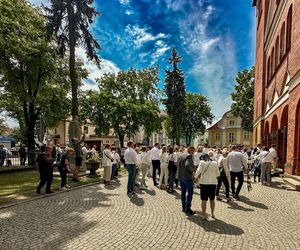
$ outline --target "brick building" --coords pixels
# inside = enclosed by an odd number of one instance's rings
[[[261,143],[265,145],[276,144],[279,157],[279,166],[283,168],[285,166],[285,173],[300,175],[300,68],[300,0],[253,0],[253,6],[256,6],[256,65],[254,100],[254,127],[253,140],[255,145]]]

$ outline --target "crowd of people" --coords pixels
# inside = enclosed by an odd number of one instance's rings
[[[201,189],[202,213],[203,218],[207,219],[206,207],[209,199],[211,215],[214,219],[215,199],[221,200],[220,191],[223,184],[226,202],[230,202],[233,199],[240,200],[240,194],[244,181],[244,175],[253,172],[255,182],[257,177],[260,182],[264,185],[271,185],[271,171],[277,158],[276,150],[273,144],[271,148],[265,147],[260,148],[260,145],[253,149],[246,149],[233,145],[226,148],[211,148],[207,145],[196,148],[192,146],[186,148],[177,146],[166,146],[156,143],[153,148],[144,146],[136,146],[133,141],[128,141],[126,149],[122,150],[108,144],[104,146],[102,153],[102,166],[104,170],[103,178],[105,185],[111,185],[117,177],[117,171],[122,162],[128,173],[127,194],[131,197],[136,195],[136,189],[143,190],[148,188],[146,181],[147,177],[152,179],[153,185],[165,190],[169,193],[173,193],[177,187],[181,192],[181,197],[182,211],[188,215],[193,215],[194,211],[191,208],[194,190],[195,186]],[[96,146],[90,148],[85,144],[81,148],[81,144],[84,140],[84,136],[80,139],[75,138],[71,140],[71,147],[66,148],[63,153],[58,146],[44,146],[36,161],[39,167],[41,176],[39,185],[36,190],[39,194],[41,189],[46,183],[46,193],[52,193],[51,188],[51,183],[53,179],[53,167],[55,161],[61,176],[61,188],[66,189],[69,187],[67,183],[67,173],[71,172],[70,167],[71,157],[75,157],[75,166],[72,181],[76,182],[79,181],[78,172],[88,153],[97,153]]]

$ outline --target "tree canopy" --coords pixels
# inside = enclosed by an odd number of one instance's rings
[[[233,102],[231,106],[231,109],[234,115],[242,118],[243,120],[242,124],[243,128],[249,131],[253,131],[253,115],[254,105],[253,101],[254,97],[254,85],[255,69],[253,66],[250,70],[246,69],[243,70],[238,73],[236,79],[235,91],[231,94]]]
[[[94,122],[96,126],[96,131],[98,135],[107,135],[112,131],[119,137],[122,147],[125,135],[134,135],[143,126],[148,137],[149,135],[161,127],[160,125],[159,110],[156,97],[157,93],[158,73],[158,67],[154,68],[148,68],[141,70],[137,70],[132,68],[127,71],[122,71],[117,74],[105,74],[102,78],[98,80],[99,91],[88,91],[82,103],[84,116]]]
[[[182,62],[182,57],[178,54],[175,48],[173,48],[171,58],[168,59],[169,64],[172,65],[172,70],[166,69],[165,71],[166,75],[165,80],[165,90],[166,98],[164,101],[165,107],[166,105],[167,112],[170,117],[171,121],[171,128],[173,140],[173,143],[175,139],[177,145],[181,144],[180,143],[181,129],[181,125],[183,120],[183,116],[185,108],[185,95],[186,93],[185,88],[184,75],[182,71],[178,68],[178,64]]]

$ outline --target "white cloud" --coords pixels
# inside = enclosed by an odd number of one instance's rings
[[[234,77],[238,71],[235,54],[235,44],[233,39],[229,35],[223,34],[213,36],[209,35],[208,24],[209,20],[215,14],[216,8],[210,5],[206,7],[205,6],[202,1],[198,1],[198,9],[189,13],[186,19],[180,22],[181,40],[182,38],[187,51],[194,60],[193,61],[190,73],[196,81],[197,87],[200,91],[204,92],[208,97],[212,106],[212,110],[215,116],[218,117],[222,116],[229,108],[231,104],[231,98],[230,94]]]
[[[165,52],[171,49],[171,47],[167,45],[164,41],[160,40],[157,40],[155,43],[155,51],[156,52],[152,53],[151,58],[152,59],[151,62],[151,66],[155,65],[158,61],[160,58],[164,56]]]
[[[83,90],[92,89],[97,89],[96,79],[101,77],[106,73],[116,73],[120,71],[120,70],[117,65],[116,66],[113,62],[106,59],[101,59],[101,63],[100,64],[101,68],[99,69],[96,64],[88,59],[85,53],[85,52],[84,48],[80,47],[76,49],[76,56],[83,62],[86,69],[88,70],[89,74],[88,78],[85,82],[85,84],[81,87]]]
[[[184,6],[188,1],[184,0],[165,0],[165,2],[167,6],[167,8],[173,10],[173,11],[177,11],[182,10]]]
[[[136,47],[139,48],[145,44],[145,43],[159,39],[163,39],[168,37],[166,34],[162,33],[160,33],[155,36],[148,31],[150,30],[146,27],[141,27],[137,25],[130,25],[130,24],[126,26],[125,30],[126,32],[131,38]]]
[[[132,15],[133,13],[133,11],[128,9],[125,11],[126,16],[127,15]]]
[[[130,2],[130,0],[119,0],[120,4],[125,5],[129,4]]]

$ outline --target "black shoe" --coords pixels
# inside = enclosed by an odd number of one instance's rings
[[[181,211],[185,213],[187,211],[185,209],[181,209],[183,210]]]
[[[155,181],[154,186],[158,186],[158,183],[156,182]]]
[[[240,199],[239,195],[235,195],[234,197],[236,200],[240,200]]]
[[[75,182],[79,182],[79,179],[75,178],[72,178],[72,181]]]
[[[36,192],[38,194],[40,194],[40,189],[37,189]]]
[[[186,210],[185,213],[188,215],[194,215],[195,213],[193,210],[189,209],[190,210]]]
[[[51,194],[55,192],[52,191],[47,191],[46,194]]]

